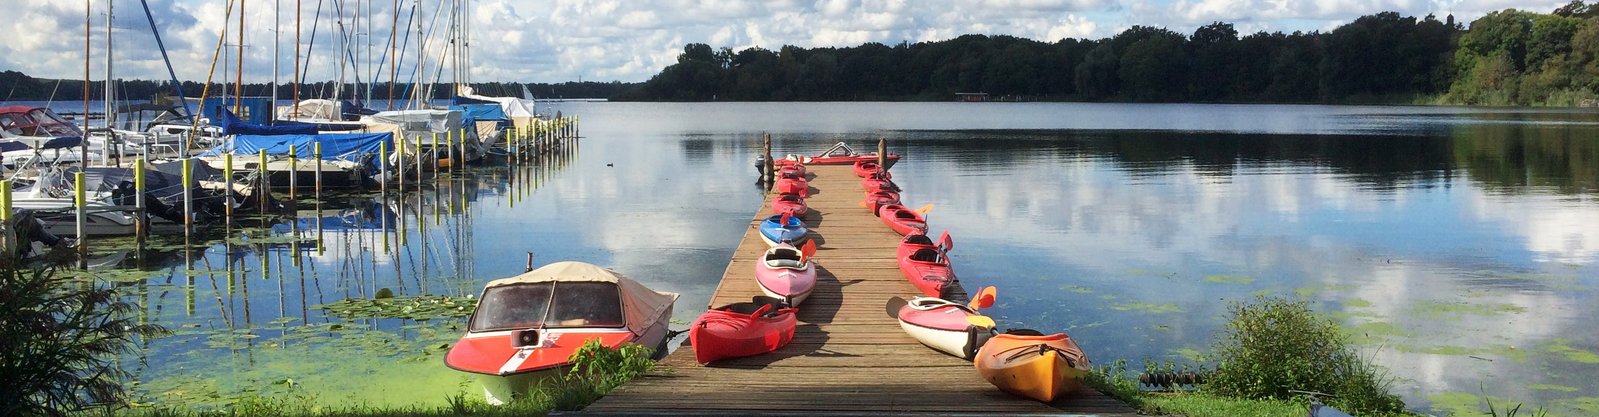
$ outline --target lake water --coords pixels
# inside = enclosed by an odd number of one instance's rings
[[[841,140],[865,150],[882,137],[904,158],[893,170],[908,205],[935,204],[929,223],[954,235],[953,263],[966,286],[997,285],[1000,300],[992,312],[1003,326],[1069,331],[1100,365],[1116,359],[1192,361],[1208,351],[1230,303],[1263,294],[1305,297],[1317,310],[1345,323],[1373,360],[1391,370],[1398,391],[1414,409],[1439,413],[1477,408],[1480,394],[1549,407],[1557,415],[1599,414],[1599,333],[1589,320],[1599,316],[1599,113],[1590,111],[1354,106],[998,103],[562,103],[559,110],[581,116],[584,139],[574,153],[537,167],[481,168],[382,205],[369,196],[341,196],[327,213],[320,251],[283,243],[286,224],[192,252],[186,264],[181,240],[159,240],[157,251],[122,261],[124,268],[143,262],[149,278],[123,272],[148,318],[178,330],[180,335],[148,342],[134,367],[144,401],[205,406],[253,394],[307,398],[312,401],[442,405],[449,394],[478,395],[473,381],[442,366],[442,348],[460,335],[460,321],[424,305],[426,321],[380,318],[362,309],[350,320],[315,308],[347,298],[366,299],[385,287],[402,296],[465,296],[489,280],[519,273],[532,250],[537,264],[574,259],[612,267],[661,290],[682,292],[675,319],[681,328],[706,302],[762,197],[752,165],[763,132],[772,133],[778,153],[812,153]]]

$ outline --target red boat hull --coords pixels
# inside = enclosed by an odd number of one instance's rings
[[[749,314],[715,309],[707,311],[690,325],[690,342],[698,362],[703,365],[719,360],[758,355],[774,351],[787,345],[793,338],[797,323],[796,308],[779,309],[774,316],[753,317]]]
[[[887,225],[893,230],[901,235],[916,234],[925,234],[927,229],[926,223],[924,219],[921,215],[898,204],[882,205],[878,210],[878,215],[881,221]]]
[[[881,166],[874,160],[869,160],[867,161],[858,161],[854,163],[853,168],[854,173],[859,177],[865,178],[872,174],[881,170]]]
[[[836,165],[853,164],[859,161],[871,161],[875,162],[878,159],[875,153],[853,156],[840,156],[810,157],[802,164],[821,165]],[[774,165],[779,167],[788,165],[801,164],[801,162],[790,159],[778,159],[774,161]],[[900,159],[900,156],[896,154],[890,154],[885,158],[889,161],[896,161]]]
[[[528,349],[515,347],[511,331],[487,332],[467,335],[450,348],[445,358],[446,366],[460,371],[491,375],[504,375],[540,371],[569,365],[569,357],[588,339],[598,339],[601,344],[613,349],[633,340],[637,337],[625,329],[591,331],[551,332],[551,339],[546,346]],[[524,358],[515,358],[523,350],[529,355]]]
[[[899,194],[891,191],[882,191],[880,190],[867,192],[863,200],[864,204],[875,216],[881,207],[887,205],[900,205]]]
[[[932,297],[942,297],[944,288],[956,282],[956,277],[946,258],[935,249],[923,249],[906,256],[900,256],[899,261],[899,267],[903,275],[924,295]],[[936,257],[940,261],[929,261],[924,259]]]
[[[941,237],[941,242],[935,242],[928,236],[924,234],[906,234],[896,249],[896,259],[906,258],[917,251],[923,249],[928,249],[937,251],[942,255],[947,256],[948,252],[952,246],[952,240],[949,239],[947,231]]]
[[[774,188],[779,194],[795,194],[804,197],[809,197],[809,186],[807,181],[803,179],[791,178],[784,178],[777,181]]]
[[[781,194],[773,199],[772,204],[774,214],[779,215],[788,214],[794,217],[803,217],[808,211],[808,207],[803,198],[795,194]]]

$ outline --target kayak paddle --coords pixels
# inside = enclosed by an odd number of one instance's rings
[[[995,286],[988,286],[981,289],[977,295],[972,298],[968,306],[971,310],[976,311],[982,308],[987,308],[992,306],[995,301],[997,290]]]

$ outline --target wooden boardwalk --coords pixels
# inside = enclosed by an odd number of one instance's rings
[[[894,256],[900,237],[860,206],[863,189],[849,166],[812,166],[810,212],[804,219],[817,243],[818,286],[800,308],[799,327],[792,343],[772,354],[717,362],[711,366],[698,366],[687,343],[662,361],[653,372],[627,384],[585,409],[582,414],[596,415],[909,414],[1026,414],[1135,415],[1133,408],[1091,389],[1047,404],[1005,394],[982,379],[969,361],[939,353],[912,340],[884,310],[886,300],[893,296],[909,297],[917,292],[899,272]],[[755,227],[759,220],[771,215],[770,199],[752,221],[711,300],[712,306],[747,301],[761,293],[752,276],[759,255],[767,248]],[[694,310],[700,306],[678,306]]]

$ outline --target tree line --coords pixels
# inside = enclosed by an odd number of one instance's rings
[[[709,100],[951,100],[957,92],[985,93],[993,97],[1051,100],[1186,102],[1360,102],[1513,105],[1577,105],[1593,101],[1599,88],[1599,7],[1576,0],[1548,14],[1511,10],[1494,12],[1471,23],[1470,30],[1449,18],[1442,22],[1432,15],[1419,18],[1386,12],[1363,16],[1328,32],[1258,32],[1240,37],[1233,24],[1216,21],[1186,35],[1159,27],[1135,26],[1114,36],[1098,40],[1066,38],[1052,43],[1009,36],[966,35],[946,41],[816,48],[782,47],[775,51],[757,47],[737,51],[696,43],[687,44],[675,63],[642,84],[612,98],[622,100],[704,101]]]
[[[634,83],[608,82],[521,83],[492,82],[472,84],[478,95],[522,97],[524,87],[537,98],[602,98],[612,96],[634,86]],[[0,101],[83,101],[83,81],[35,78],[18,71],[0,71]],[[169,81],[133,80],[118,80],[115,85],[118,97],[136,100],[151,100],[158,96],[167,97],[176,94]],[[369,97],[373,103],[386,103],[390,96],[390,83],[381,82],[355,87],[348,85],[339,91],[338,98],[354,100]],[[305,83],[299,86],[300,98],[333,98],[336,85],[333,81]],[[246,83],[242,91],[245,96],[271,96],[273,87],[267,83]],[[432,98],[448,98],[454,96],[453,84],[441,83],[432,86]],[[190,97],[199,97],[204,83],[185,81],[180,84],[184,94]],[[410,94],[413,83],[395,83],[394,88],[395,101],[406,101]],[[104,80],[89,82],[89,96],[92,101],[103,98]],[[234,86],[230,84],[212,83],[210,95],[233,94]],[[293,97],[294,86],[280,82],[277,87],[279,97],[286,99]]]

